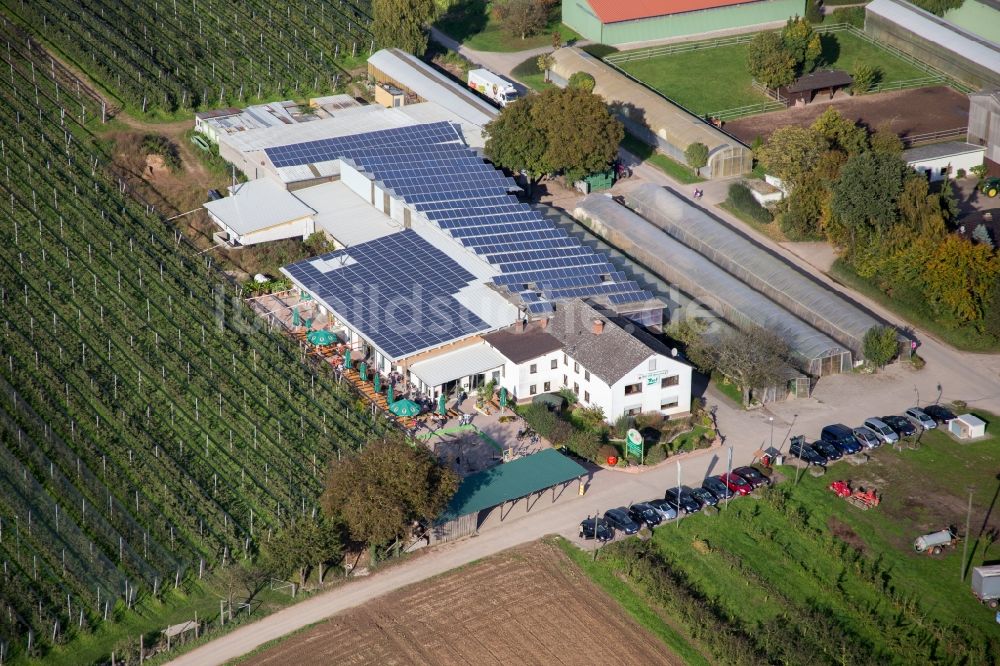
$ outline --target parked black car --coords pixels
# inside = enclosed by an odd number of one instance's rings
[[[653,507],[643,503],[637,503],[630,506],[628,510],[629,516],[632,520],[641,525],[644,524],[650,528],[658,526],[662,521],[662,516]]]
[[[718,502],[732,497],[734,494],[717,476],[710,476],[703,481],[702,488],[713,495]]]
[[[683,486],[679,489],[675,487],[669,489],[665,492],[664,499],[670,502],[671,506],[678,510],[678,512],[682,511],[687,514],[694,513],[700,510],[702,505],[691,493],[690,489]]]
[[[771,480],[754,467],[749,466],[735,468],[732,472],[745,480],[755,489],[762,486],[767,486],[771,484]]]
[[[821,455],[826,458],[828,462],[832,462],[841,459],[843,455],[840,449],[832,444],[821,440],[817,440],[810,445]]]
[[[716,506],[718,503],[718,499],[714,493],[703,487],[696,488],[692,488],[690,492],[693,497],[701,503],[703,508],[707,506]]]
[[[852,429],[842,424],[833,424],[823,428],[821,432],[821,440],[834,445],[845,455],[849,455],[857,453],[862,450],[862,446],[857,440]]]
[[[596,524],[596,538],[600,541],[608,541],[614,538],[614,529],[606,519],[587,518],[580,523],[580,537],[587,539],[591,539],[595,538],[595,522]]]
[[[915,435],[916,431],[916,426],[910,420],[905,417],[896,415],[884,416],[880,419],[887,424],[900,437]]]
[[[828,462],[827,458],[814,448],[805,442],[803,437],[795,437],[791,439],[789,453],[797,457],[809,465],[826,466]]]
[[[611,524],[612,527],[623,532],[628,535],[636,534],[640,528],[638,524],[630,518],[625,507],[621,507],[609,510],[604,515],[604,519]]]
[[[938,423],[943,424],[957,417],[950,409],[938,404],[929,405],[922,408],[924,412]]]

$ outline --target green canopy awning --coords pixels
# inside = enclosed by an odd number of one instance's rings
[[[413,417],[420,413],[420,406],[414,402],[406,399],[402,399],[393,403],[389,406],[389,410],[395,415],[403,417]]]
[[[351,351],[350,349],[347,349],[344,354],[344,369],[352,369]]]
[[[376,373],[373,379],[374,389],[376,393],[381,393],[381,378],[380,374]]]
[[[367,365],[363,360],[359,365],[359,373],[361,381],[367,381],[368,377],[367,370],[368,370]]]
[[[394,400],[394,389],[392,384],[390,383],[387,389],[386,399],[388,404],[392,404]]]
[[[505,408],[508,402],[508,398],[507,389],[502,386],[500,390],[499,400],[499,404],[501,408]]]
[[[293,326],[299,326],[301,323],[301,318],[299,310],[297,308],[293,308],[292,313],[292,322]]]
[[[311,344],[319,346],[324,346],[332,344],[336,341],[336,336],[331,332],[324,330],[317,330],[311,332],[307,335],[307,339]]]

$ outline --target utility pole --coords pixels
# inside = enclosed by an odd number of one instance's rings
[[[770,431],[770,444],[769,449],[773,451],[773,446],[774,424],[774,417],[769,415]]]
[[[961,567],[961,580],[965,581],[968,558],[967,553],[970,534],[971,522],[972,500],[975,486],[968,486],[969,497],[965,535],[963,541],[963,555]]]

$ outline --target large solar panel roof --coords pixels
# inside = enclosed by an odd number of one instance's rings
[[[653,296],[615,270],[604,255],[585,247],[510,193],[519,189],[515,182],[490,165],[465,145],[459,128],[447,122],[436,122],[264,149],[268,157],[277,168],[341,160],[366,173],[384,188],[394,193],[470,251],[478,255],[501,272],[493,280],[496,285],[506,288],[509,296],[535,315],[552,311],[547,301],[576,297],[601,296],[617,304],[651,300]],[[419,270],[408,271],[410,282],[435,276],[438,271],[429,265]],[[405,256],[399,256],[399,264],[386,263],[396,271],[410,264]],[[399,349],[408,347],[401,341],[384,339],[385,343]]]
[[[397,359],[490,329],[490,325],[458,302],[453,295],[478,279],[411,229],[364,243],[286,266],[283,271],[329,306],[342,319],[357,330],[391,358]]]

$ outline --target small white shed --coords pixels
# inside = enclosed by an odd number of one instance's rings
[[[949,432],[960,439],[973,439],[985,436],[986,423],[981,419],[974,415],[970,414],[962,414],[951,420],[948,424]]]

